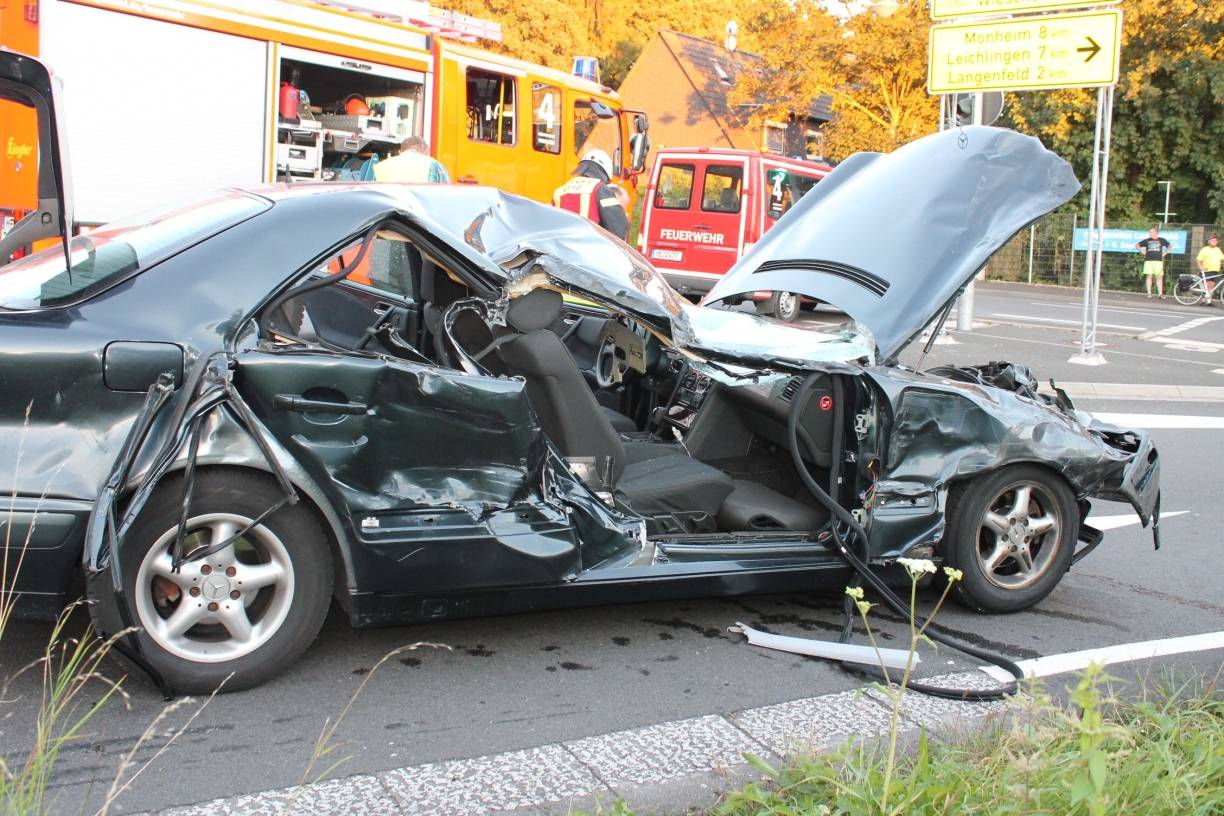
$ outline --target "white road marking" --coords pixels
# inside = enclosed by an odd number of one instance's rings
[[[1166,362],[1176,362],[1204,366],[1214,366],[1214,363],[1198,360],[1192,360],[1181,358],[1166,357],[1153,354],[1142,354],[1109,349],[1110,356],[1122,356]],[[1072,347],[1068,343],[1036,340],[1030,338],[1000,335],[990,335],[979,331],[974,333],[975,338],[997,339],[1014,343],[1018,342],[1055,347],[1066,350]]]
[[[1026,320],[1047,323],[1052,323],[1074,325],[1080,325],[1082,321],[1065,319],[1049,318],[1036,316],[1005,313],[991,313],[992,317]],[[1104,328],[1112,328],[1133,331],[1143,331],[1147,327],[1104,323],[1097,322],[1097,326]]]
[[[1197,344],[1191,345],[1187,343],[1166,343],[1166,348],[1174,350],[1202,353],[1215,353],[1220,349]]]
[[[1171,347],[1175,347],[1183,345],[1200,347],[1214,350],[1218,350],[1224,348],[1224,343],[1180,337],[1162,335],[1143,338],[1151,342],[1161,343]]]
[[[1224,416],[1200,416],[1130,413],[1091,412],[1093,416],[1102,421],[1118,425],[1150,429],[1224,429]]]
[[[1220,649],[1224,649],[1224,630],[1195,635],[1146,641],[1046,656],[1017,662],[1026,677],[1043,677],[1080,670],[1092,663],[1104,666],[1116,663],[1150,659],[1162,656]],[[1012,676],[998,666],[981,667],[982,671],[1001,681],[1011,680]]]
[[[1213,369],[1212,372],[1213,373],[1224,375],[1224,368],[1216,368],[1218,369]]]
[[[1160,343],[1159,338],[1167,337],[1187,331],[1215,321],[1224,320],[1224,316],[1210,316],[1197,318],[1169,327],[1163,329],[1145,332],[1139,336],[1139,339],[1148,340],[1155,340]]]
[[[1111,311],[1127,314],[1148,315],[1173,320],[1180,316],[1174,313],[1134,307],[1123,307],[1099,305],[1098,312]],[[1029,304],[1049,308],[1073,309],[1082,313],[1082,303],[1077,305],[1034,302]]]
[[[1086,520],[1087,524],[1101,531],[1105,531],[1141,524],[1138,516],[1134,513],[1113,515],[1090,515]],[[1160,515],[1161,522],[1173,517],[1187,514],[1191,511],[1162,511]]]

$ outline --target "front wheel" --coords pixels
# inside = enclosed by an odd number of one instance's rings
[[[771,315],[785,322],[794,322],[800,313],[801,297],[795,293],[785,292],[774,292],[770,298],[768,310]]]
[[[1197,278],[1189,275],[1179,275],[1175,283],[1173,293],[1174,298],[1179,304],[1190,306],[1198,304],[1203,298],[1201,283]]]
[[[1020,611],[1036,604],[1053,590],[1070,566],[1079,529],[1079,509],[1070,487],[1060,476],[1039,466],[1015,465],[976,478],[949,498],[948,531],[943,544],[946,561],[964,573],[954,589],[960,601],[970,608],[983,613],[1006,613]]]
[[[191,553],[228,539],[246,527],[282,497],[279,487],[269,478],[254,473],[204,470],[197,474],[183,548],[188,557],[175,571],[171,559],[181,508],[183,479],[169,478],[156,490],[128,535],[123,553],[125,586],[145,656],[177,693],[206,694],[224,684],[223,691],[233,691],[263,683],[297,659],[315,639],[326,615],[332,589],[332,563],[326,540],[312,511],[300,505],[283,507],[223,549],[204,558],[190,559]]]

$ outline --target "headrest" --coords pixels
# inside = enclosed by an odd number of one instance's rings
[[[419,297],[422,302],[434,304],[443,309],[459,298],[466,296],[466,288],[452,280],[446,271],[429,259],[422,257]]]
[[[512,300],[508,307],[506,319],[512,328],[521,333],[526,333],[546,328],[554,323],[560,315],[564,300],[559,292],[545,289],[535,289],[528,293]]]

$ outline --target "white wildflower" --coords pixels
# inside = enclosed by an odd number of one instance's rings
[[[937,572],[935,565],[931,560],[923,559],[900,558],[896,561],[906,568],[912,579],[916,580],[925,574]]]

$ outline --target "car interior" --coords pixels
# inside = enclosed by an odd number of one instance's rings
[[[730,386],[708,378],[676,352],[626,318],[587,304],[567,301],[558,291],[539,287],[510,300],[502,326],[489,319],[484,305],[461,276],[422,251],[398,230],[383,228],[376,233],[365,257],[359,259],[360,239],[314,270],[311,280],[335,284],[312,286],[273,305],[276,314],[265,315],[264,325],[279,341],[317,344],[337,350],[380,354],[498,377],[521,377],[545,434],[590,487],[606,501],[645,518],[649,536],[681,537],[731,533],[756,537],[823,530],[829,515],[803,487],[786,445],[788,412],[800,378]],[[827,480],[831,460],[833,392],[827,383],[818,384],[799,424],[810,440],[805,458],[814,478]]]

